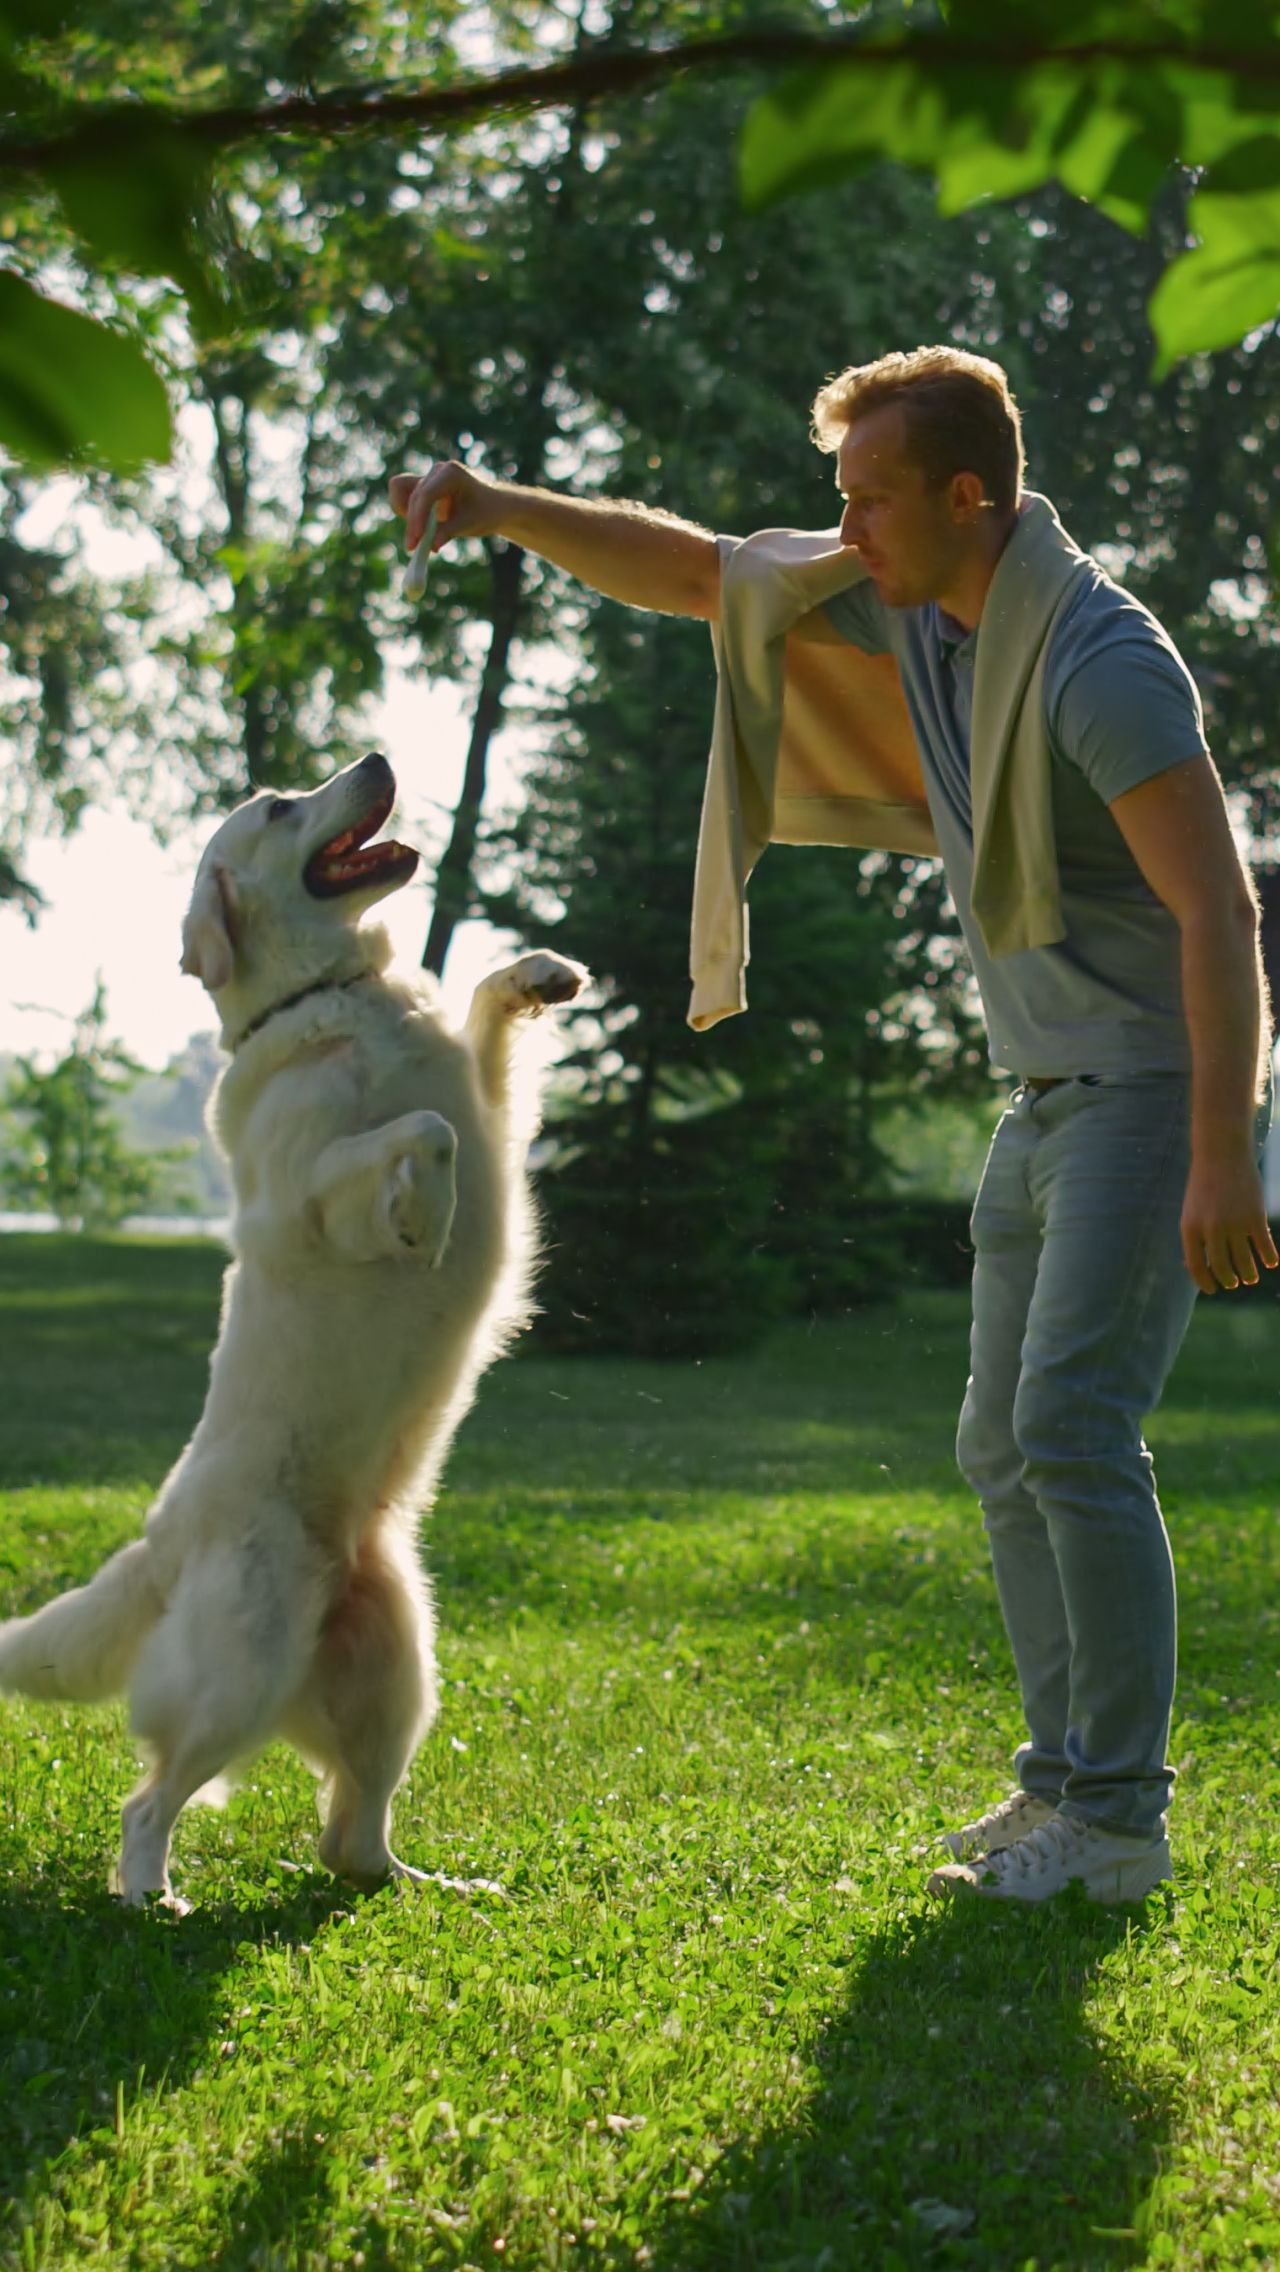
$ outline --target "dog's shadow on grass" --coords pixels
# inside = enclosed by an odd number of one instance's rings
[[[1140,2224],[1171,2123],[1170,2095],[1140,2088],[1126,2068],[1123,2048],[1096,2035],[1087,2016],[1092,1985],[1132,1932],[1157,1931],[1164,1918],[1159,1896],[1143,1910],[1113,1911],[1060,1900],[1049,1913],[963,1908],[905,1917],[854,1956],[850,1996],[815,2049],[818,2083],[799,2118],[731,2149],[648,2233],[650,2272],[709,2272],[730,2265],[791,2272],[862,2272],[875,2263],[927,2267],[972,2264],[988,2272],[1021,2272],[1029,2265],[1102,2268],[1147,2260]]]
[[[51,2166],[77,2140],[113,2128],[140,2093],[181,2087],[201,2065],[216,2060],[227,2016],[228,1977],[248,1944],[296,1945],[320,1934],[332,1917],[350,1912],[351,1892],[316,1873],[299,1873],[296,1881],[178,1918],[162,1910],[128,1910],[95,1887],[0,1883],[0,2180],[12,2214],[22,2215],[45,2191]]]

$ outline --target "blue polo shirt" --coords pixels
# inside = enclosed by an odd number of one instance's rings
[[[1207,749],[1198,690],[1176,648],[1151,612],[1093,565],[1053,631],[1044,677],[1046,725],[1051,755],[1052,810],[1066,936],[1060,944],[992,958],[972,914],[973,842],[970,743],[977,630],[968,633],[935,604],[897,609],[885,605],[869,579],[824,603],[833,629],[866,652],[895,655],[920,754],[926,791],[947,878],[981,993],[994,1068],[1020,1077],[1186,1070],[1191,1048],[1182,1004],[1180,932],[1175,918],[1145,881],[1108,808],[1115,797]]]

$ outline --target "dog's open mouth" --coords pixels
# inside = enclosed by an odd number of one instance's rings
[[[369,841],[385,822],[391,810],[395,792],[393,783],[387,793],[363,818],[320,847],[307,862],[303,877],[306,889],[315,897],[334,897],[372,885],[387,888],[405,883],[415,871],[419,857],[417,851],[392,839],[373,844]]]

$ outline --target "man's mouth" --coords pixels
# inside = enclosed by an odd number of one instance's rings
[[[386,821],[395,798],[394,781],[385,795],[357,822],[321,846],[307,862],[303,877],[305,887],[314,897],[331,897],[362,889],[372,883],[395,887],[409,880],[416,869],[419,856],[416,850],[391,839],[376,844],[369,841]]]

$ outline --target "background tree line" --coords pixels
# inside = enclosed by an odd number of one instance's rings
[[[25,545],[21,529],[39,480],[13,460],[0,478],[0,706],[10,748],[0,889],[21,894],[24,836],[114,788],[157,817],[220,807],[259,785],[305,784],[363,748],[362,710],[390,662],[469,686],[473,720],[464,788],[442,847],[425,962],[442,970],[456,923],[473,913],[588,960],[599,986],[575,1027],[544,1175],[550,1322],[560,1339],[665,1350],[748,1333],[785,1309],[841,1306],[907,1271],[964,1269],[962,1224],[884,1228],[896,1178],[885,1130],[951,1096],[985,1105],[991,1085],[953,922],[931,864],[774,849],[752,885],[751,1012],[696,1038],[685,1025],[688,909],[713,678],[704,629],[598,602],[513,546],[489,541],[437,559],[425,608],[407,611],[384,496],[387,470],[448,453],[502,476],[638,497],[727,530],[835,519],[830,465],[806,441],[807,406],[820,379],[846,361],[940,337],[1000,356],[1024,408],[1032,483],[1052,495],[1069,528],[1157,609],[1198,670],[1218,760],[1266,833],[1277,672],[1267,559],[1279,433],[1275,325],[1153,375],[1150,297],[1187,239],[1191,174],[1166,170],[1140,236],[1053,184],[942,217],[923,175],[883,160],[812,195],[746,211],[738,194],[737,129],[773,80],[757,65],[483,125],[447,140],[380,136],[255,143],[226,165],[206,223],[223,313],[106,260],[86,268],[55,195],[33,181],[7,205],[2,274],[60,278],[144,344],[183,407],[178,470],[86,475],[88,493],[116,524],[148,532],[154,565],[130,585],[86,577],[71,545]],[[24,40],[64,98],[213,103],[458,70],[475,56],[475,16],[445,4],[381,12],[359,0],[273,0],[230,23],[186,0],[108,0],[69,12],[60,41]],[[493,6],[483,17],[487,64],[771,25],[917,24],[922,10],[683,5],[677,0]],[[538,737],[519,813],[489,815],[484,798],[493,736],[517,718]],[[569,659],[548,691],[547,648]]]

